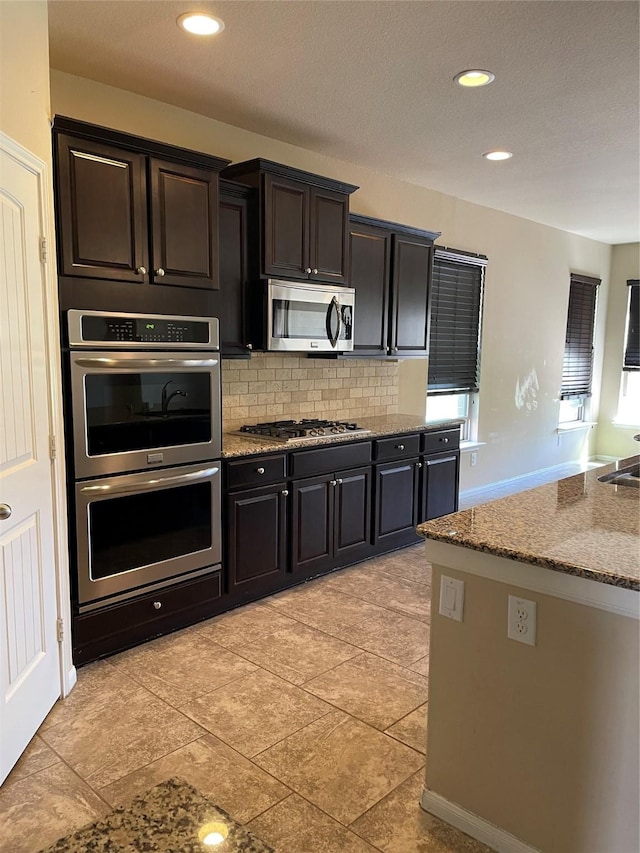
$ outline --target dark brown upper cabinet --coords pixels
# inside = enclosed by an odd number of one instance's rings
[[[430,312],[430,297],[434,241],[440,234],[354,214],[350,218],[350,262],[349,283],[356,291],[353,356],[401,357],[428,355]]]
[[[349,197],[358,187],[261,159],[232,165],[224,170],[223,177],[255,187],[258,192],[258,215],[254,224],[258,234],[259,254],[250,257],[252,277],[271,277],[347,284],[349,265]]]
[[[218,184],[219,173],[228,161],[61,117],[54,121],[56,180],[56,202],[60,275],[115,281],[174,285],[215,290],[219,289]]]

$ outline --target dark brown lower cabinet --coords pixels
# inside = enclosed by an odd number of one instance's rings
[[[420,537],[415,533],[415,528],[418,523],[419,507],[419,485],[420,463],[416,457],[375,466],[375,508],[374,547],[377,554],[419,541]]]
[[[278,483],[273,485],[230,493],[227,498],[227,530],[228,534],[226,567],[230,594],[242,594],[246,590],[250,597],[282,585],[286,570],[287,542],[287,491],[285,483]]]
[[[292,545],[291,570],[293,574],[313,575],[363,559],[371,553],[370,531],[371,519],[371,468],[367,467],[295,481],[291,484],[292,504]]]
[[[458,507],[458,487],[460,455],[458,451],[451,453],[445,453],[423,457],[420,521],[430,520],[457,511]]]

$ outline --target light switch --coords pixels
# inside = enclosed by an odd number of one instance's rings
[[[463,621],[464,595],[464,581],[448,577],[443,575],[441,578],[439,611],[440,615],[459,621]]]

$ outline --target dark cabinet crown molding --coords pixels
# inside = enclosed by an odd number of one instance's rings
[[[364,226],[383,228],[392,232],[423,238],[427,240],[433,241],[441,236],[441,232],[435,232],[414,227],[360,214],[350,213],[350,224]]]
[[[241,180],[243,176],[263,172],[281,177],[299,181],[317,187],[349,195],[358,190],[358,186],[322,176],[261,158],[256,158],[252,160],[234,164],[228,167],[224,171],[223,177],[235,180]]]
[[[134,151],[160,158],[200,166],[216,172],[221,172],[232,161],[196,151],[146,138],[133,135],[120,131],[62,116],[55,115],[52,132],[69,134],[79,138],[104,142]]]

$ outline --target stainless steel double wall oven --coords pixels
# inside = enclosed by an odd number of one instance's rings
[[[69,310],[66,315],[69,344],[68,369],[74,479],[77,589],[80,613],[221,568],[221,400],[218,320],[211,318]]]

